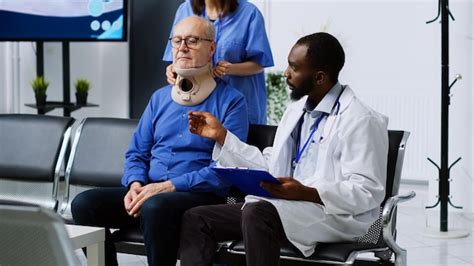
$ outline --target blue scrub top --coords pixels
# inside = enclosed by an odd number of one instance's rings
[[[263,16],[257,8],[246,0],[240,0],[239,5],[236,11],[222,18],[215,21],[217,48],[213,58],[213,65],[222,60],[225,60],[231,63],[239,63],[247,61],[252,61],[264,67],[269,67],[274,66],[273,58],[265,29]],[[240,76],[226,75],[222,79],[241,92],[244,96],[247,102],[249,118],[249,122],[253,124],[266,124],[266,100],[265,79],[264,72],[258,74],[247,76]],[[186,0],[177,10],[173,26],[183,18],[194,15],[192,9],[190,0]],[[168,42],[163,58],[164,61],[172,62],[172,48]]]

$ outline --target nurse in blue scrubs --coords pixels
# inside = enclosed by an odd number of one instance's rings
[[[265,28],[263,16],[257,8],[246,0],[186,0],[177,10],[173,25],[188,16],[197,15],[205,17],[214,23],[216,30],[217,49],[213,58],[214,74],[227,82],[242,93],[245,97],[249,111],[249,121],[253,124],[266,124],[266,100],[265,79],[263,69],[274,65],[273,59]],[[163,57],[163,61],[172,61],[171,47],[169,42]],[[168,82],[174,85],[174,72],[171,64],[167,69]]]

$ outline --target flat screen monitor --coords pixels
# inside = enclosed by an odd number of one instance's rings
[[[126,41],[127,37],[127,0],[0,0],[0,41]]]

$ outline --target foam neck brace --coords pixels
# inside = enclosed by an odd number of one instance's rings
[[[205,65],[205,66],[196,68],[184,69],[174,66],[174,70],[176,71],[177,75],[176,82],[171,91],[172,100],[181,105],[189,106],[196,105],[201,103],[212,93],[216,86],[216,83],[213,77],[210,63]]]

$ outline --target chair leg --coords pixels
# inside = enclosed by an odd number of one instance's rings
[[[376,257],[385,262],[390,260],[392,256],[393,252],[389,250],[384,251],[374,252],[375,257]]]
[[[395,254],[395,266],[406,266],[407,264],[407,251],[404,249],[400,248]]]

